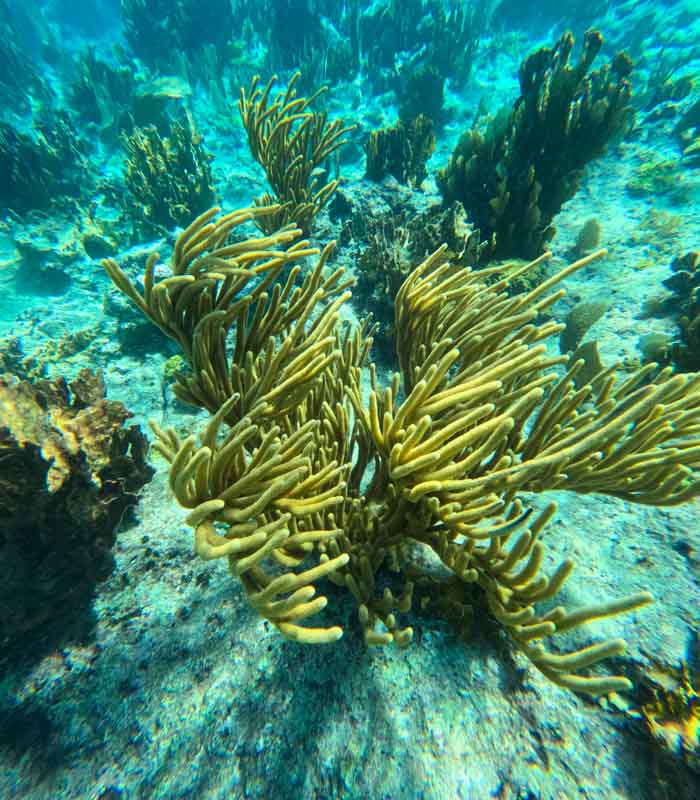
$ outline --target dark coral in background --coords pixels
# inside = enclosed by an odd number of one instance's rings
[[[574,40],[570,33],[564,34],[552,48],[542,48],[529,55],[520,65],[519,76],[521,93],[511,110],[503,109],[491,120],[484,132],[476,126],[463,134],[447,166],[437,177],[445,202],[461,201],[482,233],[496,235],[497,256],[530,258],[542,253],[555,231],[551,223],[563,204],[575,195],[587,164],[602,154],[610,141],[624,133],[632,115],[630,74],[631,62],[623,52],[589,75],[589,70],[602,45],[602,35],[594,30],[585,34],[582,50],[576,63],[570,63]]]

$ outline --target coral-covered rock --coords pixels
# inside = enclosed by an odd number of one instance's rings
[[[147,443],[138,426],[123,426],[132,415],[122,403],[106,399],[102,376],[85,369],[70,384],[63,379],[30,382],[6,373],[0,377],[0,607],[0,650],[8,652],[21,644],[23,652],[45,638],[60,639],[62,631],[77,624],[89,608],[95,585],[109,576],[113,568],[112,546],[115,540],[115,529],[127,510],[136,503],[138,492],[154,473],[146,461]]]

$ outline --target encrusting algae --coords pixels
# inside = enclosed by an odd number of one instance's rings
[[[115,284],[180,347],[192,371],[178,378],[173,389],[180,399],[208,410],[212,417],[199,439],[153,425],[159,451],[169,463],[170,486],[194,531],[195,551],[203,559],[226,558],[253,607],[287,638],[308,643],[334,642],[344,633],[339,625],[306,626],[305,621],[324,610],[328,599],[317,595],[316,582],[325,577],[353,593],[367,643],[409,645],[414,631],[398,620],[410,610],[416,575],[440,593],[441,581],[422,575],[414,548],[429,548],[460,581],[480,588],[492,613],[537,668],[558,685],[594,695],[630,688],[627,677],[591,674],[587,668],[624,651],[624,641],[615,638],[562,654],[545,649],[543,641],[590,621],[640,608],[653,600],[647,592],[571,611],[559,605],[541,613],[538,604],[556,597],[575,566],[568,558],[549,577],[542,573],[544,527],[555,514],[555,503],[535,516],[518,493],[557,490],[605,494],[644,504],[675,505],[700,495],[700,378],[646,366],[620,383],[612,366],[577,388],[581,359],[561,373],[568,357],[549,355],[544,342],[560,334],[564,326],[539,316],[565,294],[557,284],[604,253],[600,251],[575,262],[527,293],[509,296],[508,283],[537,266],[548,254],[498,280],[497,269],[476,270],[451,266],[444,246],[428,257],[405,281],[395,300],[399,372],[383,387],[368,359],[373,333],[365,323],[351,330],[340,324],[340,307],[349,299],[352,281],[326,266],[334,244],[324,247],[314,268],[301,277],[300,258],[319,254],[292,224],[267,236],[229,243],[232,232],[245,222],[279,214],[279,206],[247,208],[220,217],[217,207],[197,218],[177,239],[169,277],[156,279],[157,254],[148,259],[141,293],[112,259],[102,262]],[[390,565],[404,578],[380,592],[380,571]],[[361,382],[363,369],[369,368],[371,390],[365,403]]]

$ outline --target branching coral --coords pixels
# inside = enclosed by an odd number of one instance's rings
[[[494,11],[498,3],[488,0],[392,0],[384,3],[374,3],[364,10],[359,20],[360,36],[370,80],[376,84],[383,78],[394,76],[400,71],[401,65],[408,66],[409,73],[416,69],[428,69],[440,78],[441,85],[447,77],[461,84],[468,80],[472,71],[481,38],[489,28]]]
[[[473,266],[481,263],[490,245],[480,240],[480,232],[469,227],[462,205],[454,202],[449,208],[431,207],[421,212],[408,207],[386,214],[367,214],[365,208],[353,210],[352,216],[343,227],[340,238],[341,246],[350,246],[346,255],[355,261],[357,282],[353,294],[354,304],[362,316],[370,314],[377,324],[373,342],[375,357],[380,361],[393,361],[395,352],[393,299],[406,278],[425,256],[445,242],[450,249],[450,257],[461,265]]]
[[[563,204],[575,194],[587,163],[602,153],[610,139],[623,133],[631,115],[629,74],[632,65],[625,54],[619,54],[610,62],[587,74],[602,45],[602,35],[595,30],[585,34],[582,51],[576,63],[569,63],[574,43],[572,34],[564,34],[553,48],[542,48],[528,56],[521,65],[519,75],[521,94],[510,111],[503,109],[489,124],[485,133],[475,128],[463,134],[446,168],[437,176],[445,201],[460,200],[483,233],[489,236],[495,232],[499,257],[534,257],[543,251],[554,233],[551,223]]]
[[[162,137],[155,126],[140,127],[130,136],[123,137],[123,143],[128,156],[125,172],[127,191],[124,201],[125,209],[132,222],[134,233],[150,235],[179,226],[184,226],[191,218],[208,208],[216,199],[210,162],[214,158],[204,147],[202,137],[194,129],[188,117],[181,122],[172,121],[168,137]]]
[[[335,83],[346,80],[357,72],[360,65],[360,49],[359,20],[363,12],[359,0],[343,3],[325,0],[287,0],[282,4],[268,1],[248,3],[248,12],[258,34],[265,44],[266,53],[265,62],[266,69],[271,73],[301,69],[304,74],[301,85],[304,89],[326,82]]]
[[[83,121],[98,123],[102,132],[116,132],[133,126],[133,121],[128,118],[136,83],[133,68],[122,64],[115,66],[97,57],[94,47],[90,47],[75,59],[75,77],[68,91],[68,96],[72,107]]]
[[[388,172],[399,182],[413,186],[420,185],[427,176],[426,163],[435,149],[435,138],[432,121],[424,115],[420,115],[408,124],[399,119],[394,126],[371,131],[366,147],[367,163],[366,174],[371,180],[380,181]]]
[[[680,341],[673,342],[669,349],[669,356],[679,370],[694,371],[700,369],[700,253],[691,251],[674,259],[671,264],[672,276],[663,281],[664,285],[674,292],[673,303],[674,310],[679,311]]]
[[[223,52],[232,32],[236,29],[237,21],[231,0],[216,0],[203,4],[197,0],[121,0],[121,8],[125,38],[135,54],[156,71],[169,72],[177,66],[179,58],[191,58],[209,43]]]
[[[424,65],[411,69],[405,68],[400,75],[398,85],[396,89],[399,105],[399,117],[407,123],[411,123],[420,115],[425,115],[435,123],[437,127],[442,127],[447,117],[444,105],[445,101],[445,77],[432,65]]]
[[[35,123],[36,135],[32,137],[20,131],[8,123],[0,121],[0,211],[11,210],[19,215],[34,210],[46,210],[66,202],[66,198],[79,198],[90,184],[92,178],[85,155],[87,149],[84,141],[78,134],[67,113],[59,111],[48,111]]]
[[[253,156],[263,168],[274,195],[265,194],[255,202],[262,207],[279,202],[279,208],[273,215],[267,214],[256,220],[264,232],[270,233],[292,222],[308,234],[315,217],[331,198],[337,187],[337,181],[333,180],[319,185],[318,173],[328,158],[346,142],[344,135],[352,130],[354,126],[343,126],[339,119],[328,124],[327,114],[310,111],[311,104],[327,90],[324,86],[307,98],[297,98],[295,85],[301,75],[298,71],[292,76],[286,89],[279,92],[272,102],[270,95],[277,76],[272,77],[263,89],[259,84],[259,77],[254,78],[247,94],[241,88],[239,110]]]
[[[365,325],[351,331],[338,325],[339,311],[349,294],[342,270],[327,272],[328,246],[301,282],[297,260],[314,252],[292,227],[270,236],[227,244],[231,232],[243,222],[280,209],[245,209],[217,219],[217,208],[200,217],[177,240],[169,276],[155,280],[156,256],[148,261],[141,293],[111,259],[103,263],[116,285],[181,346],[192,372],[175,386],[179,397],[209,410],[213,417],[199,440],[153,426],[160,451],[169,463],[170,488],[189,513],[197,553],[204,559],[226,558],[254,608],[290,639],[313,643],[337,640],[343,629],[325,620],[326,597],[316,595],[316,583],[324,576],[353,593],[368,644],[409,644],[413,630],[398,619],[410,609],[416,580],[439,596],[446,583],[425,574],[415,550],[433,553],[457,580],[481,592],[493,614],[536,667],[561,686],[594,694],[630,687],[626,677],[586,674],[589,667],[625,649],[622,640],[605,641],[562,654],[545,649],[542,641],[590,621],[641,607],[652,600],[648,592],[572,611],[558,606],[539,612],[538,604],[555,599],[574,567],[568,558],[548,577],[543,572],[542,531],[556,510],[552,504],[534,518],[518,494],[552,489],[603,493],[642,503],[673,505],[700,494],[700,377],[656,375],[648,367],[619,384],[610,368],[579,389],[573,388],[580,361],[561,374],[566,357],[549,356],[544,341],[561,333],[562,325],[538,319],[564,292],[551,289],[597,256],[580,260],[524,295],[507,295],[508,278],[496,281],[494,271],[453,267],[443,246],[427,258],[406,280],[395,299],[400,370],[386,387],[379,386],[373,366],[368,404],[360,384],[372,338]],[[320,613],[321,622],[314,627],[302,623]]]
[[[24,23],[36,15],[32,8],[2,2],[0,6],[0,99],[3,109],[11,109],[15,112],[26,113],[35,105],[42,104],[50,105],[55,96],[48,81],[43,78],[40,70],[30,57],[30,43],[24,34],[28,26]],[[42,43],[48,48],[50,43],[46,40]],[[44,35],[49,38],[47,30]]]

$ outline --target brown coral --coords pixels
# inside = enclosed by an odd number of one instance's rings
[[[84,370],[69,384],[63,379],[30,382],[5,374],[0,377],[0,457],[3,467],[0,482],[0,600],[4,611],[0,619],[0,645],[9,649],[21,636],[25,644],[52,624],[54,634],[80,617],[89,605],[95,583],[108,577],[113,567],[111,548],[115,539],[115,528],[128,508],[135,504],[138,491],[151,478],[152,470],[146,462],[146,441],[137,426],[123,427],[131,413],[120,403],[107,400],[101,375]]]
[[[521,93],[511,109],[502,109],[489,123],[485,131],[473,127],[463,134],[446,168],[439,173],[438,182],[445,201],[461,200],[475,224],[488,237],[495,233],[498,256],[532,258],[540,254],[554,234],[552,222],[562,205],[576,193],[587,163],[603,153],[608,142],[625,131],[631,117],[631,87],[628,77],[632,67],[629,59],[623,52],[597,70],[589,70],[602,45],[602,35],[596,31],[587,31],[578,61],[571,63],[574,40],[570,33],[564,34],[552,48],[544,47],[529,55],[520,66],[519,75]]]

